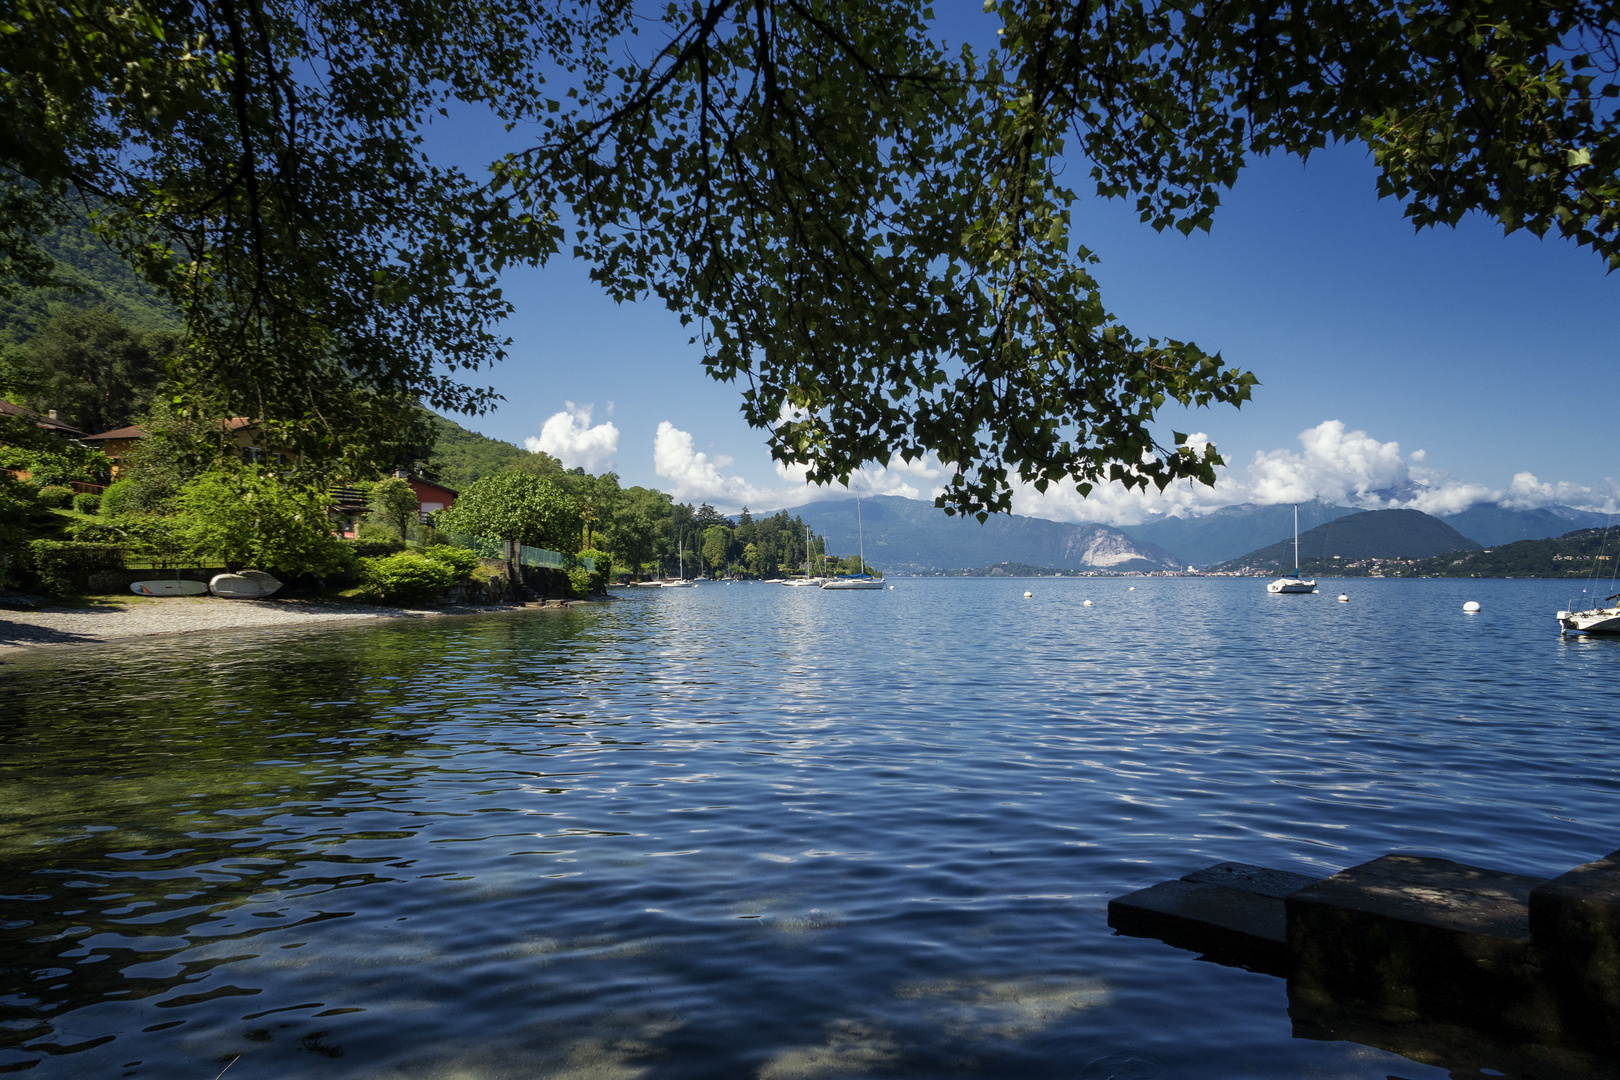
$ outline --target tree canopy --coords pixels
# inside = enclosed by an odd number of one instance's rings
[[[1212,482],[1219,453],[1155,431],[1163,404],[1242,404],[1256,379],[1193,344],[1141,335],[1108,314],[1082,241],[1069,233],[1071,158],[1099,196],[1129,198],[1155,228],[1204,229],[1249,157],[1357,140],[1374,153],[1380,194],[1401,198],[1416,226],[1449,224],[1476,210],[1513,229],[1560,233],[1620,266],[1620,151],[1613,141],[1619,60],[1613,3],[1504,4],[1495,0],[1298,0],[1278,2],[990,0],[1002,26],[999,49],[947,48],[923,0],[684,0],[651,25],[629,0],[424,0],[408,5],[251,0],[222,4],[20,0],[0,32],[0,263],[11,282],[46,282],[51,266],[36,238],[75,209],[186,316],[188,349],[174,367],[184,392],[228,411],[276,420],[308,455],[374,455],[421,436],[396,422],[410,399],[477,411],[493,397],[456,379],[501,357],[499,271],[570,251],[616,299],[662,301],[691,325],[713,378],[743,383],[743,414],[769,433],[772,452],[826,483],[866,463],[936,454],[955,471],[942,505],[973,513],[1008,508],[1012,484]],[[460,101],[535,132],[531,146],[495,162],[491,181],[427,159],[419,132],[435,112]]]
[[[583,523],[579,506],[573,498],[550,481],[526,473],[504,472],[476,481],[460,494],[452,506],[436,515],[435,525],[448,532],[486,537],[571,553],[580,550]]]

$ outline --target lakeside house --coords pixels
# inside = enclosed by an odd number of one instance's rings
[[[417,499],[419,520],[426,524],[431,513],[451,507],[459,494],[457,490],[398,469],[392,476],[408,483]],[[338,532],[345,536],[354,536],[359,524],[369,512],[368,500],[357,488],[346,486],[333,489],[331,495],[333,500],[332,511],[338,520]]]
[[[278,464],[299,456],[287,448],[266,443],[262,422],[244,417],[233,417],[218,422],[221,428],[232,436],[244,462]],[[96,434],[83,436],[83,441],[100,447],[111,461],[111,477],[117,480],[121,461],[147,433],[140,425],[131,425]]]

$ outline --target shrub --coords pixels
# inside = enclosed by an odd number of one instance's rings
[[[613,563],[612,556],[606,551],[598,549],[585,549],[578,554],[582,558],[588,558],[592,560],[595,570],[592,579],[592,591],[597,592],[604,591],[608,582],[612,580],[613,570]]]
[[[379,558],[405,551],[407,546],[395,536],[378,539],[364,539],[358,538],[345,542],[358,558]]]
[[[569,582],[571,596],[582,599],[588,597],[591,593],[593,581],[593,575],[582,566],[576,566],[566,571]]]
[[[471,574],[478,563],[478,557],[471,551],[449,545],[439,544],[424,549],[422,554],[429,559],[444,564],[453,570],[457,578],[464,578]]]
[[[456,577],[455,571],[445,564],[425,557],[415,552],[401,552],[381,558],[362,559],[362,574],[364,583],[376,596],[389,601],[417,601],[426,600],[451,585]]]
[[[125,479],[115,482],[106,488],[100,498],[100,513],[107,517],[119,517],[141,514],[166,514],[173,509],[173,490],[144,480]]]
[[[379,542],[392,542],[400,544],[399,550],[403,550],[403,536],[394,528],[386,524],[369,521],[360,524],[356,530],[355,538],[360,541]]]
[[[327,517],[327,500],[324,492],[285,484],[273,473],[253,467],[239,470],[204,473],[186,484],[179,497],[187,540],[196,551],[219,558],[229,568],[251,566],[288,575],[308,574],[320,577],[345,571],[352,565],[352,549],[330,533]]]
[[[72,500],[72,506],[75,511],[82,514],[93,515],[99,512],[101,496],[93,493],[81,493],[74,496]]]
[[[72,502],[74,491],[69,487],[57,485],[50,485],[39,488],[38,501],[43,505],[53,508],[65,508]]]
[[[124,570],[124,545],[36,540],[29,545],[29,561],[33,576],[43,589],[58,596],[88,590],[92,574]]]

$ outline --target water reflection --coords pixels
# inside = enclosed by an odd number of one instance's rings
[[[0,1067],[41,1076],[211,1076],[237,1054],[230,1076],[816,1076],[953,1074],[1043,1076],[1440,1076],[1417,1054],[1293,1038],[1282,983],[1109,936],[1104,901],[1186,863],[1233,857],[1316,870],[1408,844],[1529,871],[1576,863],[1616,828],[1613,720],[1596,692],[1611,677],[1613,652],[1565,649],[1537,623],[1513,624],[1505,593],[1456,640],[1410,650],[1409,626],[1457,606],[1441,592],[1283,609],[1213,583],[1046,582],[1030,602],[989,582],[917,582],[885,594],[818,595],[756,586],[634,597],[612,608],[412,625],[210,636],[33,657],[0,668]],[[1274,688],[1304,669],[1312,676],[1286,701]]]

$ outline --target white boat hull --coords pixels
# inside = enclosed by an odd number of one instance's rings
[[[1317,592],[1315,579],[1307,581],[1295,578],[1284,578],[1271,582],[1267,587],[1268,592],[1274,594],[1305,594]]]
[[[281,582],[270,575],[257,571],[247,571],[240,574],[220,574],[213,577],[208,584],[209,591],[220,598],[245,599],[252,599],[270,596],[281,587]]]
[[[206,594],[209,586],[202,582],[186,580],[151,580],[133,582],[130,587],[132,592],[137,595],[154,597],[177,596],[194,596]]]
[[[879,590],[883,589],[883,583],[875,579],[850,579],[838,580],[834,579],[821,585],[821,589],[832,591]]]
[[[1620,607],[1574,612],[1560,613],[1559,624],[1565,634],[1585,634],[1596,635],[1613,634],[1620,635]]]
[[[696,587],[696,583],[692,581],[665,581],[661,583],[661,588],[691,588]]]

